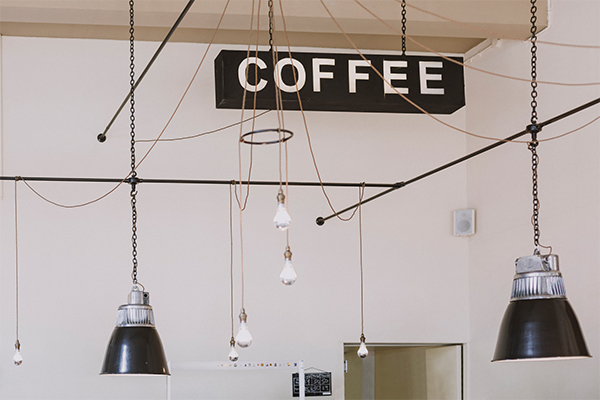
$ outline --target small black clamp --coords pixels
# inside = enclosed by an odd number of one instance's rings
[[[532,139],[530,144],[532,147],[536,147],[538,145],[537,134],[541,131],[541,127],[539,125],[535,124],[531,124],[526,127],[526,131],[531,134]]]
[[[407,185],[406,184],[404,181],[400,181],[402,182],[396,182],[393,187],[395,189],[399,189]]]
[[[134,191],[137,184],[142,182],[142,180],[135,175],[133,175],[127,180],[126,180],[132,187],[132,188]]]

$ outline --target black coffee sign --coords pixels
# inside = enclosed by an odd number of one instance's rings
[[[421,112],[397,94],[396,90],[432,114],[451,114],[465,105],[463,66],[439,57],[387,55],[366,55],[368,62],[356,54],[334,54],[293,52],[290,59],[288,52],[279,52],[279,59],[274,69],[271,52],[251,52],[249,58],[246,51],[222,50],[215,60],[216,108],[241,109],[245,86],[246,90],[246,109],[254,108],[254,97],[256,93],[256,108],[261,109],[275,109],[275,87],[281,88],[283,108],[287,110],[300,110],[297,95],[299,89],[304,110],[401,113],[417,113]],[[369,63],[384,77],[385,81],[370,67]],[[462,57],[450,57],[458,62],[463,63]]]

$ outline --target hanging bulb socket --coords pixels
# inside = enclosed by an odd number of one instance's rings
[[[235,340],[238,346],[242,348],[249,347],[252,343],[252,337],[248,329],[247,324],[247,314],[245,313],[245,309],[242,309],[239,317],[240,321],[240,325]]]
[[[286,196],[284,194],[282,189],[280,189],[277,195],[277,208],[275,216],[273,220],[275,227],[282,231],[287,230],[291,222],[291,218],[287,210],[285,203]]]
[[[13,358],[13,362],[15,366],[18,366],[22,364],[23,360],[23,358],[20,352],[20,344],[19,340],[16,340],[15,345],[15,354]]]
[[[295,271],[291,260],[292,256],[292,253],[288,245],[284,253],[285,261],[283,269],[280,275],[280,279],[282,283],[288,286],[294,284],[297,278],[297,275]]]
[[[366,358],[368,355],[368,350],[366,346],[366,339],[364,335],[365,334],[361,334],[360,340],[360,344],[357,354],[360,358]]]
[[[284,194],[282,189],[280,189],[277,195],[277,200],[278,204],[285,204],[285,194]]]
[[[230,344],[230,351],[228,355],[229,360],[233,362],[237,361],[239,359],[239,355],[236,350],[235,348],[236,342],[234,337],[231,337]]]

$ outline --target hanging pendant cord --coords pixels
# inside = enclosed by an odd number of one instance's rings
[[[131,185],[130,198],[131,196],[132,222],[132,260],[133,264],[132,279],[134,285],[138,285],[137,272],[138,267],[137,252],[137,221],[136,194],[137,196],[136,183],[138,182],[136,169],[135,146],[135,101],[134,97],[135,87],[135,72],[134,37],[134,0],[129,0],[130,12],[130,84],[131,88],[130,103],[130,127],[131,145],[130,149],[131,155],[131,173],[129,181]]]
[[[18,177],[15,177],[14,190],[14,210],[15,244],[15,292],[16,300],[15,304],[16,326],[16,337],[15,348],[20,350],[19,333],[19,270],[18,247],[18,215],[17,208],[18,200],[17,189],[18,187],[17,182],[22,178]]]
[[[234,340],[234,287],[233,264],[233,253],[234,251],[233,244],[234,246],[233,237],[232,208],[233,208],[232,191],[232,187],[237,183],[233,180],[229,186],[229,223],[230,245],[230,301],[231,323],[231,340]]]
[[[402,0],[401,7],[402,5],[402,13],[401,11],[402,18],[401,23],[402,21],[402,56],[406,56],[406,21],[407,23],[406,14],[406,0]]]
[[[361,338],[364,338],[364,284],[363,261],[363,252],[362,229],[362,198],[363,200],[365,186],[364,181],[359,189],[358,222],[359,220],[359,255],[360,271],[361,293],[360,305],[361,309]]]

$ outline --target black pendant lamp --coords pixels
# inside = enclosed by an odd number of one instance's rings
[[[516,259],[516,274],[513,281],[511,300],[502,321],[493,361],[513,361],[522,360],[586,358],[590,357],[578,320],[567,298],[562,276],[559,270],[558,256],[554,254],[546,255],[535,254]]]
[[[134,65],[134,1],[130,0],[130,77],[131,91],[130,96],[131,124],[131,172],[129,182],[131,186],[132,227],[133,267],[132,277],[133,281],[133,287],[128,297],[128,303],[119,307],[116,324],[109,342],[100,375],[170,375],[166,358],[160,337],[154,323],[154,316],[152,308],[149,303],[149,293],[144,291],[143,285],[139,284],[137,278],[137,234],[136,185],[139,181],[136,171],[135,150]]]
[[[494,356],[492,361],[511,361],[586,358],[590,357],[578,320],[567,299],[562,276],[559,270],[558,256],[554,254],[540,254],[539,207],[537,177],[538,156],[536,150],[538,144],[537,135],[541,129],[537,124],[537,108],[536,35],[536,0],[531,0],[532,43],[531,56],[532,99],[531,103],[532,111],[531,124],[527,128],[533,137],[528,147],[532,154],[533,188],[533,218],[535,250],[533,256],[525,256],[516,260],[516,274],[513,281],[511,300],[502,321]]]

